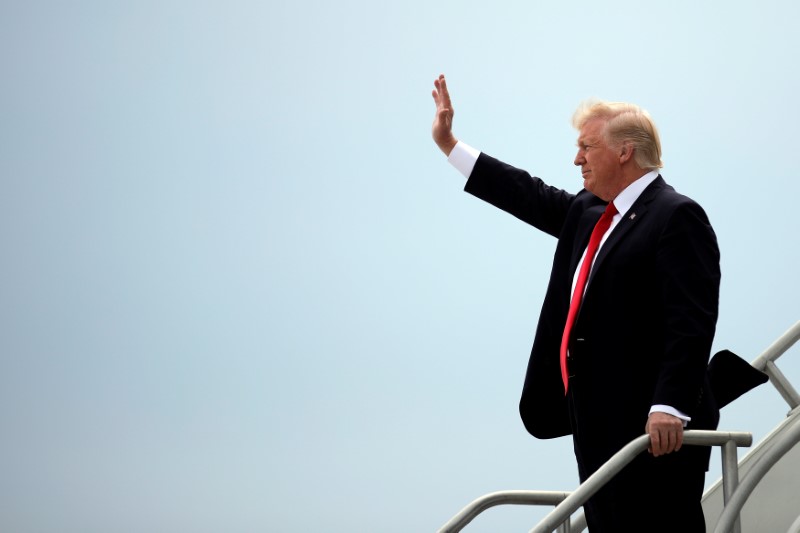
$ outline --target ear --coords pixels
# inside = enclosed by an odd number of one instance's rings
[[[621,146],[619,152],[619,159],[621,165],[633,159],[634,147],[630,143],[624,142]]]

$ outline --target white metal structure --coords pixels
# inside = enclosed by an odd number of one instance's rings
[[[766,373],[775,387],[790,407],[787,417],[742,459],[739,470],[742,477],[742,494],[737,494],[724,514],[720,481],[711,487],[703,497],[703,505],[708,531],[727,531],[733,513],[741,514],[741,529],[745,532],[800,532],[800,446],[795,446],[800,440],[800,396],[776,365],[775,361],[800,339],[800,322],[798,322],[758,357],[751,365]]]

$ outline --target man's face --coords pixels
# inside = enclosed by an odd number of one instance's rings
[[[608,146],[603,133],[606,123],[605,119],[594,119],[589,121],[581,128],[577,144],[578,151],[573,164],[581,167],[582,176],[584,180],[584,188],[605,201],[611,201],[622,190],[621,186],[623,182],[620,155],[617,151]]]

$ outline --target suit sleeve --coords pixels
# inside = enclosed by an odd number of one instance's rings
[[[524,171],[502,162],[484,153],[481,153],[469,178],[465,187],[465,191],[511,214],[521,220],[555,237],[559,236],[571,204],[576,195],[548,185],[538,178],[531,175]]]
[[[720,272],[719,266],[720,258],[716,237],[705,213],[696,203],[687,200],[674,210],[659,239],[657,251],[657,275],[660,282],[660,294],[663,301],[663,325],[664,347],[653,404],[668,404],[692,417],[697,407],[713,340],[718,315]]]

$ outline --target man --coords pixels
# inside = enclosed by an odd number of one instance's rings
[[[644,431],[650,436],[650,454],[642,454],[584,506],[591,533],[639,531],[706,531],[700,502],[710,449],[682,445],[683,429],[715,429],[720,415],[709,388],[706,370],[717,319],[720,275],[717,240],[702,207],[667,185],[656,169],[662,167],[660,141],[652,120],[642,109],[630,104],[600,102],[581,106],[572,120],[579,133],[575,165],[580,167],[584,189],[574,194],[546,185],[542,180],[479,152],[457,140],[452,131],[453,110],[444,75],[434,81],[435,116],[431,133],[438,146],[468,179],[465,190],[558,239],[550,280],[539,320],[520,403],[520,413],[527,430],[538,439],[572,435],[581,482],[585,480],[611,456]]]

